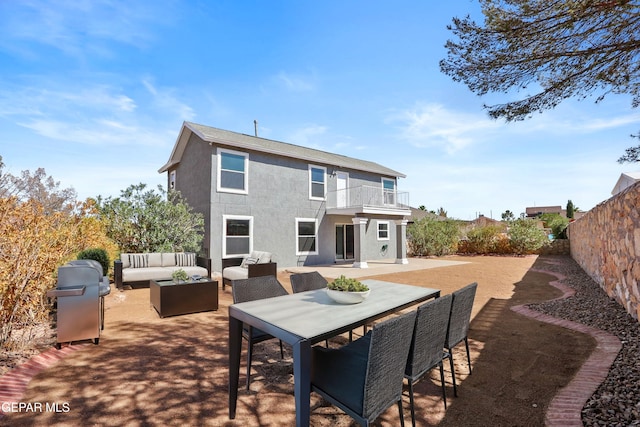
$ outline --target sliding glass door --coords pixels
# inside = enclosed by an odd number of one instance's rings
[[[336,260],[341,261],[354,259],[354,228],[353,224],[337,224],[335,233],[336,241]]]

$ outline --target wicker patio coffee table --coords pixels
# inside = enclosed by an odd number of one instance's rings
[[[206,278],[201,280],[175,283],[171,280],[150,280],[150,302],[161,317],[180,315],[206,311],[218,310],[218,281]]]

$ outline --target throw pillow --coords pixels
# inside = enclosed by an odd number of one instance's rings
[[[196,264],[196,254],[194,253],[176,253],[176,265],[179,266],[195,266]]]
[[[148,267],[148,258],[147,254],[129,254],[129,258],[130,264],[132,268],[144,268]]]
[[[244,268],[248,268],[248,265],[252,264],[256,264],[258,263],[258,259],[256,258],[248,257],[244,259],[243,262],[241,266]]]

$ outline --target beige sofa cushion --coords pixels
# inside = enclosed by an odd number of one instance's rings
[[[232,267],[228,267],[223,270],[223,277],[227,279],[231,280],[248,279],[248,269],[244,267],[238,266],[234,266]]]
[[[267,263],[271,262],[272,255],[270,252],[260,251],[252,251],[250,257],[253,258],[258,259],[257,263],[261,264],[263,263]]]
[[[148,261],[148,267],[162,267],[162,254],[160,253],[149,253],[148,255],[147,253]]]
[[[122,273],[123,282],[143,281],[148,280],[171,279],[172,271],[166,268],[162,267],[149,267],[145,268],[133,268],[123,269],[123,275]]]
[[[173,253],[162,253],[162,266],[165,267],[172,267],[176,265],[176,254],[172,252]]]
[[[123,269],[128,268],[130,268],[129,254],[127,253],[121,253],[120,256],[120,261],[121,259]]]

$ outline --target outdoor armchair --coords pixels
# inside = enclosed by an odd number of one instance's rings
[[[415,416],[414,393],[413,385],[421,379],[435,367],[439,367],[444,407],[447,408],[443,363],[445,357],[444,346],[453,296],[449,294],[423,304],[418,307],[410,349],[404,375],[408,382],[412,422],[415,427]]]
[[[453,358],[453,348],[463,341],[465,344],[469,370],[469,374],[471,374],[470,354],[468,340],[468,335],[471,313],[477,288],[477,283],[473,283],[452,293],[452,302],[447,333],[445,341],[445,347],[447,351],[450,362],[454,392],[454,396],[457,396],[457,390]]]
[[[264,299],[280,296],[289,294],[286,290],[280,283],[275,276],[261,276],[252,278],[235,280],[232,288],[233,302],[238,303]],[[248,344],[247,361],[247,375],[246,388],[249,389],[251,367],[252,361],[253,345],[265,341],[276,338],[259,329],[243,325],[243,338],[247,340]],[[280,349],[281,357],[284,358],[283,351],[282,341],[280,341]]]
[[[403,377],[412,336],[416,312],[407,313],[376,324],[371,331],[364,336],[338,349],[328,349],[317,346],[312,348],[311,389],[345,412],[362,426],[367,426],[395,402],[398,406],[401,423],[404,427],[402,400]]]

